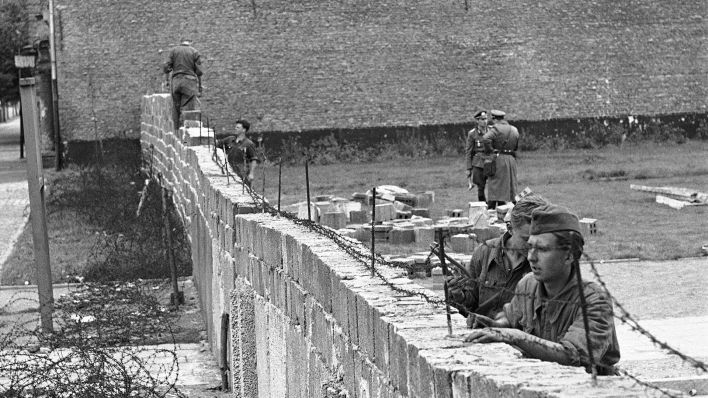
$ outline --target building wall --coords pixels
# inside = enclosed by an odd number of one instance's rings
[[[145,1],[57,0],[57,46],[61,124],[65,139],[70,141],[114,137],[137,137],[141,95],[160,91],[160,67],[170,47],[183,36],[190,36],[204,57],[204,95],[201,106],[218,130],[231,129],[239,116],[253,121],[254,131],[295,131],[315,129],[453,124],[468,121],[477,107],[506,109],[511,119],[531,120],[636,114],[705,113],[708,94],[708,51],[705,1],[662,2],[651,0],[577,2],[569,0],[517,1],[352,0],[242,1]]]
[[[602,376],[597,388],[592,386],[590,377],[583,369],[523,358],[512,347],[501,344],[469,344],[462,341],[468,331],[463,317],[452,313],[452,334],[448,333],[444,306],[431,304],[420,296],[400,293],[395,288],[435,295],[406,278],[404,270],[379,265],[376,272],[384,278],[372,275],[366,260],[360,261],[343,248],[366,250],[361,244],[339,239],[338,243],[331,238],[281,216],[260,212],[257,201],[244,193],[240,182],[228,183],[213,160],[209,146],[193,144],[199,140],[183,130],[174,135],[171,129],[169,95],[143,96],[141,124],[141,145],[145,165],[170,191],[186,227],[193,257],[194,276],[212,349],[218,359],[223,348],[229,353],[230,382],[233,397],[313,398],[326,397],[374,398],[433,397],[451,398],[494,397],[587,397],[616,396],[618,390],[626,397],[657,396],[630,380]],[[224,314],[229,314],[227,341],[221,339],[221,319]]]

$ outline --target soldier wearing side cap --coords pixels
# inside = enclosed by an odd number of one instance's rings
[[[493,156],[496,166],[496,173],[492,176],[488,177],[486,186],[487,190],[486,196],[488,208],[493,209],[498,205],[502,205],[508,202],[513,202],[517,191],[517,173],[516,154],[518,149],[519,137],[518,130],[504,119],[505,113],[499,110],[491,110],[492,124],[482,139],[486,154]]]
[[[477,193],[478,201],[486,202],[485,194],[486,178],[483,173],[484,160],[490,156],[484,153],[484,147],[482,141],[483,136],[487,131],[487,112],[483,110],[477,112],[474,117],[478,125],[468,132],[466,140],[466,150],[465,155],[468,183],[468,189],[471,190],[475,185],[477,188]]]
[[[514,346],[530,357],[572,366],[583,366],[589,371],[591,365],[578,284],[579,260],[582,254],[584,242],[580,229],[578,218],[563,207],[550,205],[532,212],[530,235],[528,242],[528,260],[532,270],[518,284],[513,298],[494,319],[482,315],[472,314],[468,317],[468,326],[474,328],[481,327],[466,337],[465,341],[476,343],[504,342]],[[607,375],[616,373],[614,366],[621,358],[615,330],[611,298],[596,283],[582,280],[582,289],[586,304],[590,345],[598,374]]]

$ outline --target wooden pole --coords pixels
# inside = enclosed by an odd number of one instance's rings
[[[171,298],[171,302],[177,309],[180,303],[183,303],[183,297],[180,293],[178,285],[176,264],[173,252],[173,244],[171,232],[171,228],[169,219],[168,204],[169,192],[161,185],[162,195],[162,214],[164,226],[165,242],[167,258],[170,268],[173,291]]]
[[[279,164],[278,183],[278,213],[280,213],[281,197],[281,192],[282,172],[282,159],[280,159]]]
[[[376,205],[376,187],[372,187],[372,198],[373,202],[372,207],[371,230],[371,257],[372,255],[371,264],[371,268],[372,276],[375,276],[375,223],[376,217],[375,213]]]
[[[48,240],[44,194],[44,181],[42,173],[42,161],[40,147],[40,139],[38,125],[38,115],[35,82],[35,78],[20,78],[20,88],[22,112],[26,137],[28,142],[27,149],[27,172],[30,201],[32,232],[35,258],[37,269],[37,282],[40,307],[41,326],[44,332],[51,333],[53,329],[52,313],[53,309],[53,293]]]
[[[308,220],[312,221],[311,212],[310,192],[309,181],[309,176],[308,159],[306,159],[305,162],[305,166],[306,186],[307,202],[308,216]]]
[[[441,262],[441,266],[444,280],[444,294],[446,311],[448,331],[449,335],[452,335],[451,316],[449,301],[449,292],[447,280],[447,276],[449,275],[446,263],[446,257],[444,249],[445,231],[442,229],[435,229],[436,239],[438,243],[439,253],[439,258]]]

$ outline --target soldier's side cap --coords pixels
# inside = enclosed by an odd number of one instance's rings
[[[560,206],[550,204],[546,206],[538,208],[532,212],[531,219],[530,235],[537,235],[545,233],[564,231],[574,231],[582,235],[578,217],[565,208]]]
[[[474,116],[475,120],[476,119],[482,116],[486,116],[487,111],[483,110],[479,110]]]
[[[491,110],[491,115],[497,117],[504,117],[506,113],[500,110]]]

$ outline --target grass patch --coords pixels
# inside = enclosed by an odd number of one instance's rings
[[[46,201],[50,256],[53,283],[82,280],[94,282],[162,278],[170,275],[164,243],[160,190],[156,183],[150,184],[142,211],[139,218],[136,214],[144,179],[137,169],[116,166],[103,168],[71,168],[58,173],[49,171],[47,178],[50,189]],[[28,223],[3,268],[0,285],[35,284],[36,278],[31,227]],[[191,276],[191,256],[180,218],[170,202],[169,214],[170,222],[173,227],[173,245],[179,276]]]
[[[551,201],[569,208],[581,217],[596,218],[598,222],[599,234],[587,237],[586,251],[595,259],[637,258],[662,260],[701,255],[700,247],[707,243],[705,233],[708,229],[708,206],[687,207],[679,211],[655,203],[653,193],[631,191],[630,184],[686,187],[706,192],[708,188],[708,163],[705,156],[708,151],[708,141],[691,141],[685,144],[628,143],[623,147],[610,146],[600,149],[521,152],[518,163],[519,188],[530,187]],[[467,191],[463,159],[459,157],[437,157],[433,158],[403,158],[379,162],[357,163],[344,163],[310,166],[310,188],[312,196],[330,194],[349,198],[353,192],[364,192],[376,185],[390,184],[404,187],[411,192],[435,191],[435,203],[430,213],[436,218],[443,215],[445,209],[466,208],[469,201],[476,200],[476,192]],[[282,173],[281,202],[282,206],[306,200],[304,164],[291,166],[283,165]],[[265,194],[275,205],[278,195],[278,167],[266,164],[265,171]],[[427,250],[429,245],[390,245],[376,243],[377,251],[386,254],[399,254]],[[590,169],[597,176],[619,176],[623,179],[583,178]],[[263,186],[260,174],[254,188],[262,192]]]

